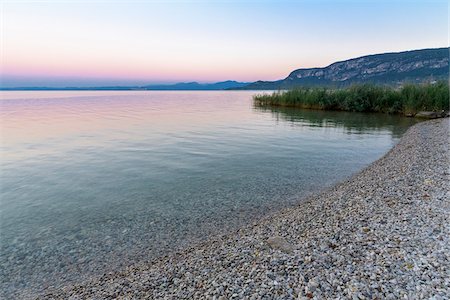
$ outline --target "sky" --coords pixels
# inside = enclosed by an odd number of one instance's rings
[[[395,0],[301,1],[120,1],[41,1],[1,0],[0,87],[49,86],[98,86],[185,82],[189,81],[208,82],[233,80],[249,82],[259,80],[275,80],[284,78],[292,71],[299,68],[322,67],[337,61],[370,54],[449,46],[448,2],[428,0],[418,1]]]

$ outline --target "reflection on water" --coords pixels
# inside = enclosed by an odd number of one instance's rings
[[[391,133],[393,138],[400,138],[406,128],[416,123],[418,119],[400,117],[395,115],[372,113],[363,113],[347,112],[331,111],[313,110],[285,107],[264,107],[254,106],[255,111],[260,112],[270,113],[277,122],[288,122],[294,126],[311,126],[325,128],[329,127],[334,128],[338,127],[343,128],[347,134],[358,134],[388,131]]]
[[[331,185],[356,172],[380,157],[393,145],[413,121],[393,116],[282,109],[261,109],[252,107],[252,92],[156,92],[139,92],[24,92],[3,92],[0,107],[2,141],[0,245],[0,297],[7,298],[28,289],[38,292],[50,285],[57,285],[119,268],[137,261],[149,260],[214,234],[236,228],[270,211],[297,203],[305,195]]]

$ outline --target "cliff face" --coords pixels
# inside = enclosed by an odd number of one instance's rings
[[[355,83],[373,83],[394,85],[398,85],[405,82],[426,82],[436,80],[448,80],[449,76],[449,48],[440,48],[436,49],[428,49],[402,52],[371,55],[334,63],[324,68],[320,68],[298,69],[290,73],[288,77],[282,80],[270,82],[268,81],[259,81],[244,87],[250,89],[268,89],[291,88],[298,86],[311,86],[318,85],[343,86]]]

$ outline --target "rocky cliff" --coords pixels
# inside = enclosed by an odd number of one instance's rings
[[[440,48],[436,49],[427,49],[393,53],[388,53],[365,56],[344,61],[336,62],[326,67],[318,68],[298,69],[292,72],[285,79],[276,81],[258,81],[243,87],[246,89],[279,89],[292,88],[298,86],[315,86],[319,85],[330,86],[344,86],[355,83],[373,83],[380,84],[399,85],[406,82],[411,82],[418,83],[449,79],[449,48]]]

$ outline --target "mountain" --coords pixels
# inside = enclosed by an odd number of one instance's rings
[[[6,88],[0,87],[0,90],[218,90],[235,89],[243,87],[249,84],[248,82],[240,82],[228,80],[228,81],[219,82],[215,83],[203,83],[193,82],[170,84],[149,85],[143,86],[111,86],[89,87],[20,87]]]
[[[168,85],[153,85],[143,86],[142,89],[151,90],[215,90],[234,89],[243,87],[249,84],[248,82],[240,82],[230,80],[221,82],[213,83],[207,83],[203,84],[196,82],[179,83]]]
[[[47,87],[29,87],[5,88],[0,86],[0,90],[231,90],[235,89],[256,90],[267,90],[288,89],[303,86],[322,86],[341,87],[356,83],[371,83],[397,86],[406,82],[419,83],[437,80],[449,80],[449,48],[435,48],[400,52],[369,55],[333,63],[326,67],[299,69],[293,71],[284,79],[273,81],[239,82],[230,80],[221,82],[213,83],[184,82],[180,83],[139,86],[117,86],[95,87],[67,87],[63,88]]]
[[[251,90],[269,89],[273,90],[280,89],[288,89],[303,86],[330,86],[341,87],[356,83],[368,83],[394,85],[399,85],[406,82],[418,83],[439,80],[449,80],[449,48],[439,48],[435,49],[428,49],[391,53],[379,54],[364,56],[334,63],[326,67],[318,68],[297,69],[292,72],[284,79],[276,81],[257,81],[239,89],[253,89]]]

